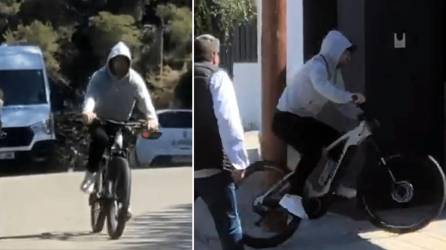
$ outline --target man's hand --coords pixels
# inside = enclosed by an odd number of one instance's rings
[[[84,112],[83,114],[82,112],[82,117],[84,124],[88,125],[92,124],[95,119],[96,119],[97,115],[93,112]]]
[[[352,99],[353,103],[358,104],[362,104],[366,102],[366,99],[364,95],[360,93],[353,93],[352,95]]]
[[[235,183],[237,184],[241,182],[245,175],[245,170],[243,170],[245,169],[241,170],[236,169],[231,171],[231,176]]]
[[[147,129],[150,131],[158,131],[159,129],[159,125],[156,119],[150,119],[150,117],[147,121]]]

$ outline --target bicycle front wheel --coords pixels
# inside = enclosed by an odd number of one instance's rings
[[[274,181],[279,180],[287,173],[274,162],[260,161],[254,163],[248,167],[243,181],[239,184],[237,192],[238,198],[238,204],[244,235],[244,244],[254,248],[266,248],[275,247],[289,239],[299,226],[300,219],[290,214],[285,210],[280,207],[279,202],[281,197],[288,192],[290,186],[288,181],[284,181],[276,190],[270,194],[265,196],[261,205],[255,201],[266,192]]]
[[[127,213],[129,205],[130,200],[131,184],[131,175],[130,168],[128,162],[125,158],[121,157],[115,157],[109,162],[110,177],[113,184],[113,189],[114,197],[108,202],[107,207],[108,214],[107,215],[107,225],[108,233],[111,239],[118,239],[122,234],[124,230],[127,219]]]
[[[103,178],[102,172],[98,172],[98,176],[97,180],[95,184],[94,192],[89,196],[90,214],[90,220],[93,234],[94,233],[98,233],[102,231],[105,222],[106,214],[104,210],[103,203],[103,201],[99,196],[100,185],[102,185],[102,176]]]
[[[384,162],[373,168],[365,168],[361,175],[359,186],[359,200],[373,224],[388,231],[396,233],[405,233],[414,231],[422,228],[427,225],[442,212],[445,204],[445,176],[440,166],[431,156],[399,155],[395,155],[385,159],[385,167]]]

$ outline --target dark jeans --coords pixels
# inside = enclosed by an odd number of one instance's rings
[[[298,151],[302,156],[302,157],[297,167],[297,172],[290,178],[291,186],[290,193],[300,195],[302,195],[305,183],[305,181],[317,164],[321,156],[323,147],[327,146],[336,140],[340,135],[340,133],[331,127],[311,117],[301,117],[291,113],[287,112],[276,111],[273,121],[273,131],[278,137]],[[341,152],[342,148],[338,147],[331,151],[330,158],[337,159]]]
[[[110,135],[114,135],[119,127],[109,124],[102,126],[99,122],[95,122],[89,126],[89,131],[91,138],[90,146],[89,151],[89,157],[87,165],[87,170],[90,172],[94,172],[98,171],[100,162],[101,162],[102,156],[105,150],[110,142]]]
[[[235,185],[227,171],[207,178],[198,178],[194,180],[195,192],[195,199],[201,197],[207,205],[212,216],[220,239],[223,250],[240,250],[244,249],[242,241],[243,237],[241,224],[237,208],[237,203],[235,191]]]

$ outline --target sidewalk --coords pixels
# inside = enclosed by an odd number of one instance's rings
[[[305,221],[302,222],[299,229],[295,233],[289,240],[275,249],[292,250],[290,249],[309,250],[380,250],[384,249],[395,250],[442,250],[446,249],[446,215],[444,214],[441,219],[433,222],[427,227],[420,231],[402,235],[398,235],[386,232],[375,227],[366,220],[356,220],[335,212],[330,212],[319,220]],[[200,218],[195,220],[195,250],[216,250],[221,249],[211,216],[204,204],[200,199],[195,204],[195,218]],[[243,202],[247,199],[244,195],[240,195],[238,200],[242,218],[242,223],[245,228],[252,225],[252,218],[246,218],[243,214],[243,210],[248,209],[249,205]],[[344,204],[342,206],[344,210],[349,204]],[[353,211],[350,206],[346,211]],[[342,208],[336,208],[337,211]]]
[[[303,221],[300,226],[291,239],[274,249],[292,250],[290,249],[309,250],[380,250],[384,249],[397,250],[441,250],[446,249],[446,217],[444,214],[440,220],[432,222],[429,226],[422,230],[417,232],[403,235],[398,235],[385,232],[375,227],[361,216],[357,216],[357,211],[352,203],[346,202],[338,205],[325,216],[317,220],[307,221]],[[217,250],[221,249],[218,237],[216,233],[212,219],[204,203],[200,199],[195,202],[195,250]],[[246,192],[240,193],[238,198],[243,227],[247,228],[252,225],[252,218],[248,218],[242,213],[251,207],[246,201],[249,199]],[[258,136],[256,132],[247,132],[246,137],[248,151],[255,152],[256,145],[256,139]],[[345,216],[345,214],[353,215],[355,219]],[[250,154],[250,158],[257,156]]]

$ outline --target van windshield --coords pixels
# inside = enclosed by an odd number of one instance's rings
[[[15,105],[25,105],[40,104],[47,103],[45,86],[43,72],[42,70],[0,70],[0,88],[4,94],[4,106]]]

